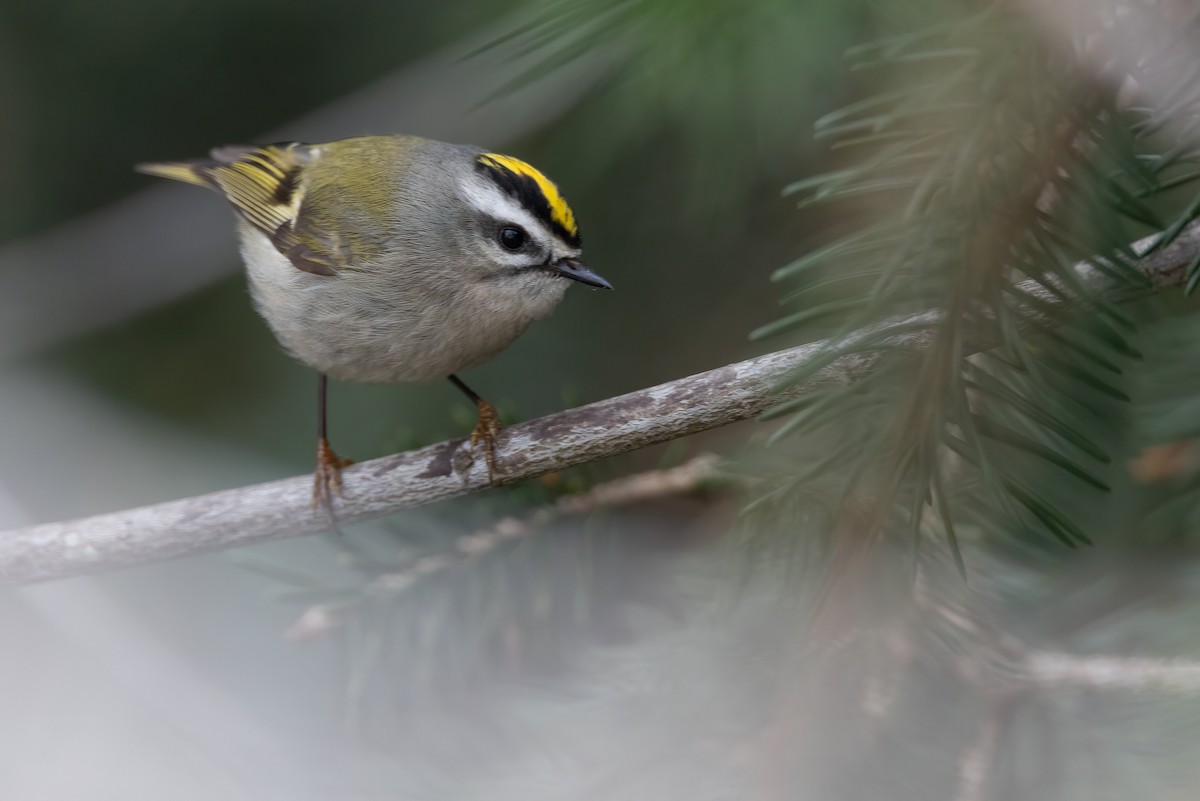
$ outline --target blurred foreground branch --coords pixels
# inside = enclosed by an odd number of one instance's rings
[[[1046,687],[1071,686],[1092,689],[1158,690],[1188,694],[1200,694],[1200,662],[1178,659],[1107,656],[1079,656],[1071,654],[1047,652],[1036,652],[1029,655],[1024,666],[1030,680]]]
[[[997,755],[997,743],[1011,731],[1013,709],[1011,700],[1020,694],[1041,690],[1055,691],[1064,688],[1099,691],[1163,692],[1185,698],[1200,694],[1200,662],[1190,660],[1100,655],[1079,655],[1055,652],[1029,651],[1018,660],[1011,662],[1003,678],[981,674],[973,682],[985,695],[988,713],[982,721],[975,741],[964,750],[959,759],[959,783],[956,801],[982,801]],[[1000,694],[990,681],[1006,688]]]
[[[872,371],[875,355],[849,352],[807,380],[789,387],[786,396],[776,390],[786,376],[842,343],[821,341],[766,355],[507,428],[500,438],[497,484],[507,484],[754,417],[784,399],[834,385],[850,384]],[[52,579],[323,531],[328,527],[324,515],[310,506],[311,476],[302,476],[73,521],[46,524],[0,533],[0,582],[11,584]],[[346,523],[377,518],[409,508],[468,494],[491,486],[485,464],[474,458],[468,442],[458,439],[358,464],[344,471],[345,498],[337,503],[339,519]],[[1182,285],[1189,264],[1200,252],[1200,223],[1193,223],[1170,245],[1141,258],[1135,265],[1155,288]],[[1085,263],[1077,268],[1082,281],[1098,286],[1108,279]],[[890,343],[899,346],[920,346],[926,333],[919,330]],[[1135,253],[1146,254],[1156,240],[1156,235],[1134,244]],[[930,312],[913,320],[929,319]]]
[[[719,476],[720,459],[712,453],[704,453],[677,467],[653,470],[624,477],[598,485],[586,491],[562,497],[519,518],[507,516],[488,527],[459,537],[442,550],[421,556],[402,568],[379,576],[364,586],[363,595],[382,593],[394,595],[404,592],[415,584],[493,552],[505,544],[537,535],[557,520],[569,516],[580,516],[696,491]],[[307,640],[324,635],[338,626],[347,606],[352,602],[336,601],[314,605],[307,609],[284,635],[288,640]]]

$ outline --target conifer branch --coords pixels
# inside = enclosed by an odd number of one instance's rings
[[[811,377],[780,392],[781,381],[841,343],[816,342],[751,359],[510,427],[499,438],[497,485],[508,484],[754,417],[786,398],[854,382],[871,372],[877,357],[860,353],[845,354]],[[329,521],[310,504],[312,477],[301,476],[103,515],[0,532],[0,583],[14,584],[65,577],[325,531]],[[467,440],[458,439],[357,464],[344,472],[345,497],[335,504],[340,523],[373,520],[405,509],[469,494],[492,486],[484,460],[475,459]],[[1192,223],[1172,244],[1141,257],[1135,265],[1155,288],[1183,285],[1189,263],[1200,253],[1200,223]],[[1080,279],[1100,288],[1109,279],[1086,263],[1077,267]],[[897,336],[892,345],[915,347],[926,341],[925,331]],[[1135,253],[1147,254],[1157,237],[1149,237],[1134,244]],[[928,313],[912,321],[937,319]]]

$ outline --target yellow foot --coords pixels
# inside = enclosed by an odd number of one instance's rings
[[[479,398],[477,402],[479,415],[477,424],[471,435],[470,441],[473,451],[481,442],[484,447],[484,454],[488,468],[489,482],[494,483],[496,470],[496,441],[501,429],[498,412],[491,404]]]
[[[319,505],[323,507],[333,528],[338,529],[333,509],[333,495],[343,496],[341,473],[343,468],[353,464],[352,460],[339,457],[324,438],[318,440],[316,465],[311,504],[314,509]]]

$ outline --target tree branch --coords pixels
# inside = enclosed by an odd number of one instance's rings
[[[821,341],[766,355],[507,428],[499,438],[497,484],[507,484],[754,417],[782,399],[856,381],[872,369],[876,358],[869,354],[849,354],[838,359],[806,381],[789,387],[785,396],[776,390],[781,381],[837,343]],[[328,525],[323,513],[310,507],[311,476],[302,476],[98,516],[0,532],[0,583],[13,584],[64,577],[324,531]],[[469,494],[490,486],[486,464],[474,458],[468,443],[462,438],[358,464],[344,471],[345,498],[336,503],[340,522],[371,520],[405,509]],[[1136,265],[1156,288],[1182,285],[1189,262],[1200,250],[1200,224],[1193,224],[1171,245],[1140,259]],[[1078,267],[1081,278],[1095,285],[1108,279],[1087,264]],[[919,332],[892,344],[921,344],[924,334]],[[1155,236],[1134,244],[1136,253],[1147,253]],[[936,319],[926,314],[912,319]]]

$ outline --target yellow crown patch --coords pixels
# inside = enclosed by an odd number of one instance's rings
[[[496,171],[504,171],[532,183],[543,200],[551,222],[561,229],[570,240],[577,240],[579,233],[574,214],[555,184],[548,179],[543,173],[527,163],[516,158],[496,153],[485,153],[479,156],[479,163]]]

